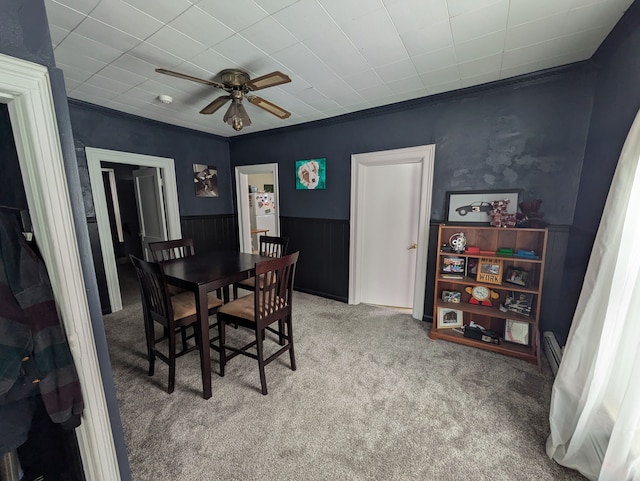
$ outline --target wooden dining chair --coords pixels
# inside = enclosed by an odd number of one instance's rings
[[[275,258],[278,258],[286,255],[289,240],[287,237],[267,236],[262,235],[259,239],[259,255]],[[234,283],[233,288],[233,293],[234,299],[238,299],[238,288],[240,288],[251,291],[255,291],[255,277],[250,278]]]
[[[174,259],[182,258],[195,255],[195,251],[193,241],[191,238],[184,238],[180,239],[154,242],[148,244],[150,251],[155,262],[161,262]]]
[[[264,367],[278,357],[288,351],[292,370],[296,370],[292,324],[292,297],[295,269],[299,253],[295,253],[278,258],[257,263],[255,267],[256,287],[252,295],[245,296],[223,305],[217,312],[220,340],[220,376],[224,376],[226,363],[239,354],[255,359],[258,363],[262,395],[268,394]],[[255,340],[241,347],[227,345],[225,328],[227,324],[234,324],[252,330],[255,335]],[[273,337],[264,335],[268,332],[276,334],[278,343],[278,350],[264,359],[264,344]],[[271,326],[278,324],[277,330]],[[227,355],[227,350],[232,353]]]
[[[169,365],[168,393],[173,393],[175,385],[175,372],[176,358],[194,350],[202,349],[201,335],[197,325],[197,311],[194,294],[190,291],[170,296],[162,268],[159,263],[148,262],[131,255],[129,256],[135,268],[139,284],[142,300],[149,367],[148,375],[153,377],[156,357]],[[176,348],[176,335],[183,332],[185,328],[190,326],[194,328],[195,345],[190,347],[183,343],[183,349],[178,352]],[[208,296],[208,303],[209,315],[214,315],[223,303],[211,292]],[[156,345],[168,341],[167,355],[160,351]],[[156,338],[155,327],[156,323],[163,327],[163,334]]]

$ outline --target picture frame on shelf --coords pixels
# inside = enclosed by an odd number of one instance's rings
[[[490,213],[493,208],[492,202],[496,201],[509,200],[504,213],[511,214],[516,214],[523,195],[523,189],[503,189],[501,190],[454,191],[447,191],[445,202],[446,207],[445,214],[445,221],[452,224],[468,225],[489,226],[491,221]]]
[[[454,278],[463,278],[465,274],[466,262],[466,258],[452,255],[453,256],[443,256],[441,259],[440,272],[443,277]]]
[[[507,310],[526,316],[530,316],[532,308],[534,295],[531,293],[527,293],[511,291],[508,292],[505,299],[504,306]]]
[[[502,284],[503,274],[503,262],[501,259],[489,258],[480,258],[478,264],[476,280],[481,283],[494,284]]]
[[[504,340],[506,341],[528,346],[530,343],[530,325],[528,322],[506,319],[505,324]]]
[[[450,303],[460,303],[461,301],[461,292],[457,291],[443,290],[442,293],[442,298],[443,302]]]
[[[529,287],[530,280],[529,279],[529,271],[521,269],[516,268],[512,266],[508,266],[503,281],[523,287]]]
[[[459,310],[442,307],[438,307],[438,312],[436,328],[439,329],[462,327],[463,325],[463,311]]]
[[[465,274],[469,277],[475,277],[477,276],[477,272],[479,260],[478,258],[472,258],[474,257],[470,258],[467,258],[467,274]]]

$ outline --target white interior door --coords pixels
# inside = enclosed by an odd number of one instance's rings
[[[144,168],[133,171],[136,198],[140,227],[140,236],[145,257],[149,261],[150,256],[148,245],[151,242],[163,241],[168,239],[167,227],[165,219],[165,207],[161,174],[160,169],[156,168]]]
[[[418,163],[379,165],[368,166],[364,171],[364,205],[362,222],[363,248],[362,256],[367,260],[362,267],[361,301],[367,303],[405,308],[412,308],[414,295],[418,233],[418,223],[422,165]]]

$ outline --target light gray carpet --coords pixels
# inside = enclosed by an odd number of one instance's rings
[[[519,480],[582,480],[586,479],[548,459],[544,450],[552,375],[546,363],[541,373],[534,365],[494,353],[428,338],[429,325],[412,319],[409,315],[367,305],[354,306],[295,292],[294,333],[298,370],[291,372],[287,354],[266,367],[269,395],[261,396],[257,362],[241,356],[228,363],[226,377],[218,377],[217,353],[213,352],[213,398],[203,400],[197,351],[178,360],[175,393],[166,394],[167,367],[158,361],[154,378],[147,378],[143,328],[136,285],[125,287],[125,310],[104,317],[133,479],[137,481],[158,480],[263,480],[267,481],[336,480]],[[228,329],[234,337],[242,330]]]

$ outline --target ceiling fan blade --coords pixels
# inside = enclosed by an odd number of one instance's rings
[[[175,77],[192,81],[219,88],[225,88],[224,84],[217,82],[204,79],[173,71],[161,68],[158,68],[154,70],[159,73]]]
[[[200,114],[211,114],[215,112],[223,106],[227,102],[231,99],[231,96],[220,96],[214,100],[200,111]]]
[[[286,83],[291,82],[291,79],[285,74],[279,71],[275,71],[270,73],[254,79],[249,80],[245,85],[252,91],[258,90],[282,84]]]
[[[282,119],[290,117],[291,113],[280,107],[260,97],[256,96],[247,96],[246,98],[254,105],[261,108],[274,115]]]

